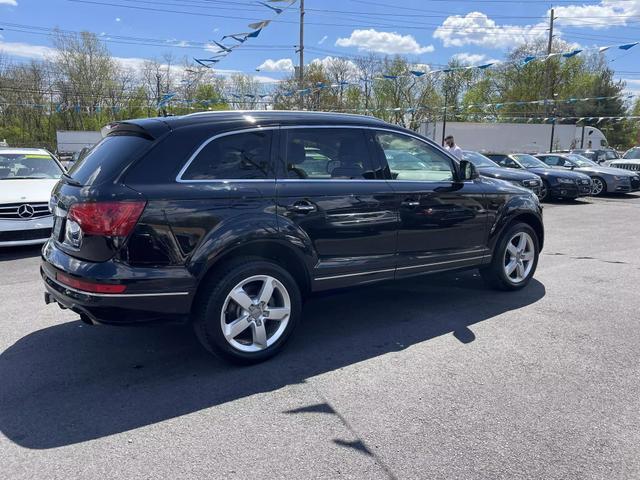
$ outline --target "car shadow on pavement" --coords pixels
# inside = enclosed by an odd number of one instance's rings
[[[60,447],[123,432],[211,407],[262,392],[269,392],[339,368],[411,346],[445,334],[453,334],[463,345],[476,339],[469,326],[536,302],[545,295],[545,287],[535,279],[526,289],[515,292],[496,292],[486,288],[476,272],[462,272],[427,277],[333,293],[312,298],[305,306],[304,319],[287,348],[270,361],[250,367],[231,366],[206,354],[187,327],[170,326],[130,328],[86,325],[76,320],[40,330],[23,337],[0,355],[0,431],[12,441],[26,448],[43,449]]]

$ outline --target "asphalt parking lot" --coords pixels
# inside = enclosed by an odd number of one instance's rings
[[[534,282],[522,292],[504,293],[488,290],[474,272],[443,275],[334,293],[315,298],[306,304],[303,324],[284,353],[265,364],[242,368],[229,366],[205,354],[187,328],[174,326],[123,328],[86,326],[72,313],[44,305],[38,271],[38,247],[0,251],[0,471],[3,479],[147,478],[240,478],[619,479],[640,478],[640,205],[639,194],[546,205],[547,241]]]

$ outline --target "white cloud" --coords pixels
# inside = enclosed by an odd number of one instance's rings
[[[575,26],[596,29],[604,29],[614,26],[626,25],[632,22],[637,22],[634,18],[640,16],[640,0],[602,0],[597,4],[568,5],[555,8],[556,23],[560,25]]]
[[[6,5],[13,6],[17,6],[18,4],[16,0],[0,0],[0,5]]]
[[[53,59],[56,54],[56,49],[47,46],[27,44],[16,42],[8,42],[0,41],[0,53],[10,56],[40,60]],[[135,57],[112,57],[122,68],[136,72],[140,71],[148,59]],[[242,72],[237,70],[215,69],[215,74],[225,77]],[[271,77],[257,75],[252,77],[257,81],[263,83],[273,83],[279,81]],[[185,67],[181,65],[172,65],[171,69],[177,76],[184,72]]]
[[[284,58],[277,60],[268,59],[256,68],[257,70],[269,72],[292,72],[294,69],[293,61],[288,58]]]
[[[338,38],[335,43],[336,46],[347,47],[357,47],[359,51],[367,51],[391,54],[418,54],[429,53],[435,51],[433,45],[421,46],[412,35],[401,35],[395,32],[381,32],[374,29],[369,29],[365,30],[355,29],[348,38]]]
[[[328,36],[326,35],[325,35],[316,43],[319,45],[321,45],[327,40]]]
[[[120,17],[116,17],[115,20],[117,22],[121,22],[121,18]]]
[[[490,59],[484,54],[475,54],[464,52],[453,54],[452,59],[456,60],[463,64],[468,65],[475,65],[485,63],[494,63],[500,61],[496,59]]]
[[[485,54],[474,54],[464,52],[453,55],[452,59],[459,61],[460,63],[473,65],[479,63],[483,61],[487,58]]]
[[[471,45],[475,45],[490,48],[506,48],[540,37],[546,36],[547,23],[543,22],[533,25],[498,25],[484,13],[478,12],[471,12],[464,16],[456,15],[447,17],[441,26],[437,27],[432,36],[441,40],[445,47]]]
[[[17,42],[4,42],[0,41],[0,52],[10,56],[14,56],[18,57],[40,59],[40,60],[53,57],[57,51],[53,48],[39,45],[34,45]]]
[[[310,64],[318,64],[322,65],[324,69],[331,71],[334,67],[338,66],[342,67],[342,65],[346,66],[347,74],[348,77],[357,77],[360,71],[355,63],[350,60],[347,60],[343,58],[334,57],[330,56],[327,56],[323,58],[316,58],[311,61]]]

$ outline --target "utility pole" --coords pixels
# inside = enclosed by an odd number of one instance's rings
[[[550,59],[551,58],[547,57],[546,74],[547,85],[549,94],[549,99],[553,101],[554,97],[553,79],[551,78]],[[553,33],[554,21],[554,9],[551,9],[550,14],[549,36],[547,52],[548,57],[552,52]],[[553,117],[551,125],[551,133],[549,153],[553,153],[553,145],[556,119],[555,118],[556,111],[554,102],[552,111]],[[549,116],[549,109],[547,104],[545,111],[546,115]]]
[[[305,13],[304,6],[304,0],[300,0],[300,14],[299,37],[299,89],[302,90],[304,89],[304,17]],[[301,91],[299,102],[301,111],[304,107],[304,95]]]
[[[445,81],[443,82],[444,90],[444,105],[443,118],[442,133],[441,146],[444,146],[446,134],[447,111],[448,101],[448,86],[447,77],[445,77]],[[444,74],[448,76],[448,71]]]
[[[160,85],[161,75],[158,73],[156,73],[156,89],[157,111],[157,115],[160,116],[160,103],[161,99],[160,94],[160,90],[161,86]]]

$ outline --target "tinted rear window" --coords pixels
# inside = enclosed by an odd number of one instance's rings
[[[126,135],[107,136],[93,147],[87,155],[72,166],[69,173],[71,177],[84,185],[93,185],[101,183],[116,176],[128,162],[142,153],[151,143],[151,141],[138,136]]]

